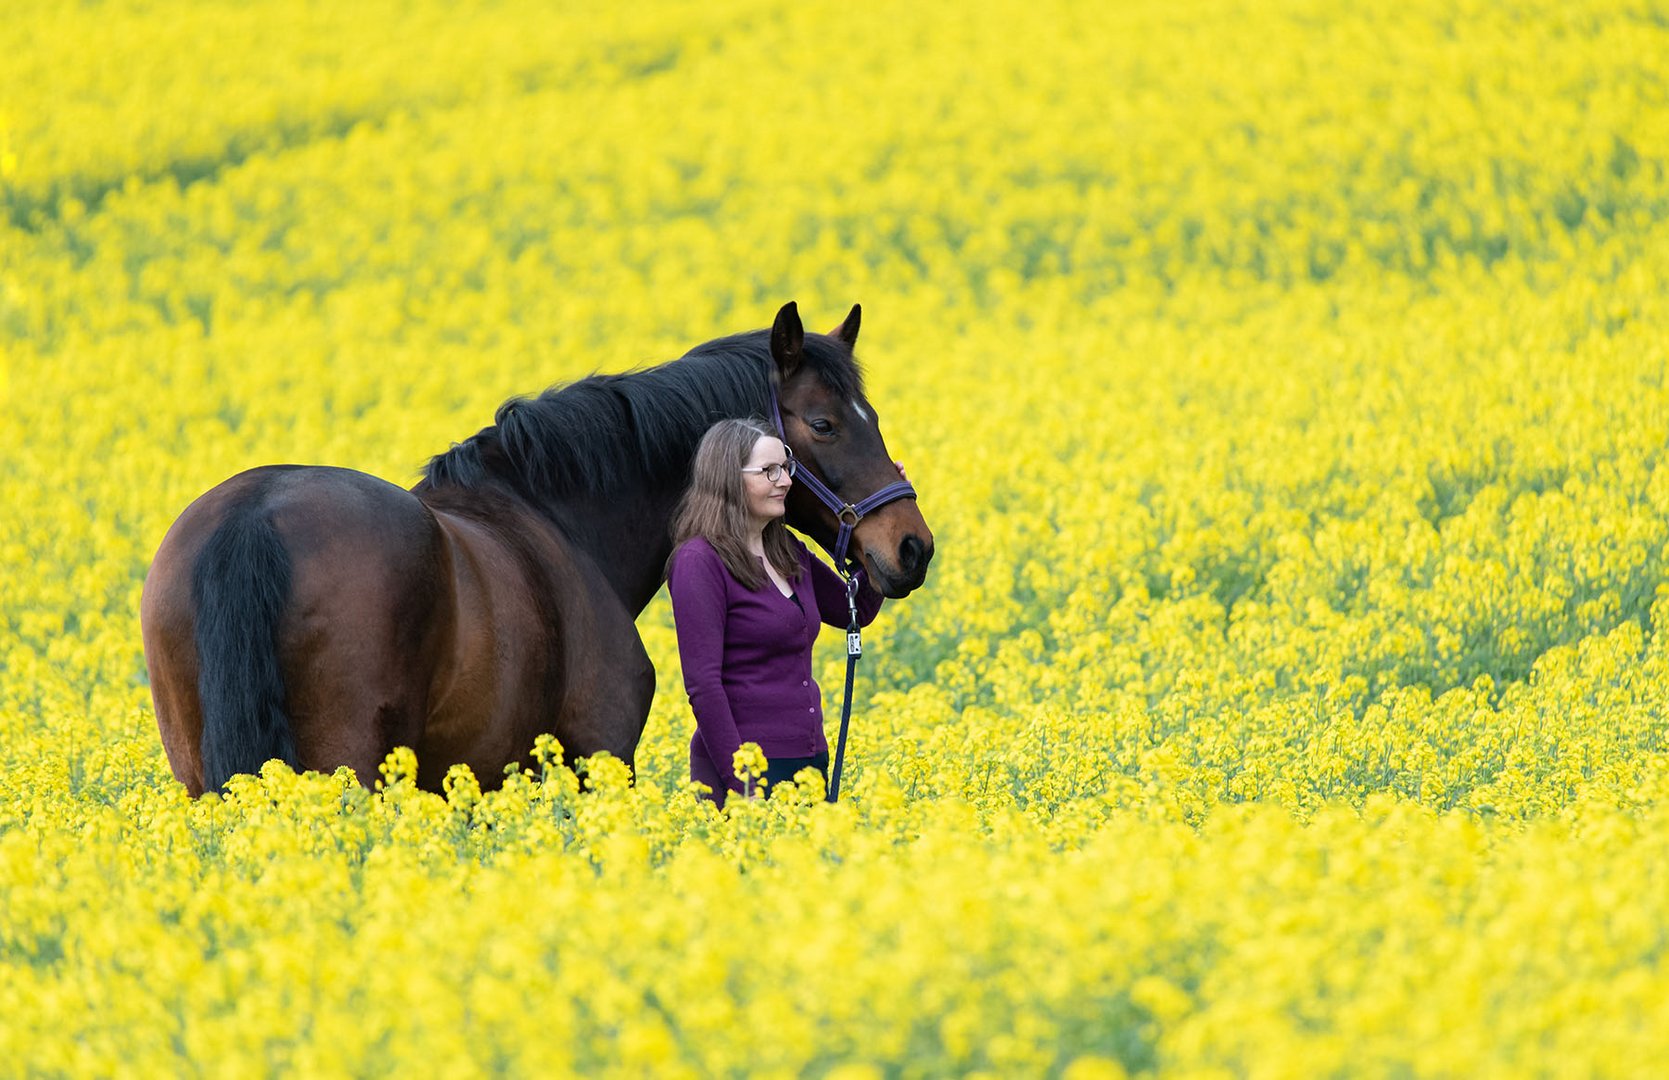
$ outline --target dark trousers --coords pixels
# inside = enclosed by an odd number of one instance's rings
[[[711,792],[705,797],[723,806],[728,789],[715,766],[708,757],[704,746],[697,736],[692,739],[690,758],[692,780],[707,785]],[[793,779],[796,773],[807,767],[815,768],[823,774],[826,785],[828,780],[829,755],[827,751],[810,757],[767,759],[766,780],[771,784]]]
[[[799,771],[806,768],[814,768],[822,774],[826,785],[828,780],[830,754],[826,751],[810,757],[780,758],[768,759],[766,779],[770,785],[792,780]]]

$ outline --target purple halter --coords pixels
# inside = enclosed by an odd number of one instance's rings
[[[797,469],[793,479],[803,484],[834,513],[840,524],[835,544],[830,553],[838,570],[851,579],[856,569],[849,569],[847,554],[852,535],[856,527],[867,514],[885,505],[903,498],[916,498],[916,491],[910,483],[900,480],[887,485],[856,503],[844,502],[819,478],[806,469]],[[770,402],[773,422],[784,446],[788,446],[776,388],[774,381],[770,387]]]

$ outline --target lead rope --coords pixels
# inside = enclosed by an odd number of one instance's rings
[[[835,755],[831,770],[827,801],[833,803],[838,801],[839,791],[848,732],[857,663],[862,654],[861,637],[856,604],[856,595],[860,580],[859,573],[846,573],[843,566],[849,610],[849,621],[847,633],[847,664],[840,725]]]

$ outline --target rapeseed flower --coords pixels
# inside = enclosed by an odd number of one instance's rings
[[[56,1075],[300,1073],[923,1075],[1645,1074],[1669,1052],[1669,982],[1660,945],[1669,822],[1669,463],[1666,29],[1618,3],[1265,5],[1041,2],[982,11],[746,1],[560,13],[526,0],[456,10],[424,0],[314,9],[268,0],[219,11],[165,0],[144,6],[15,4],[0,28],[0,774],[0,1056]],[[136,622],[146,564],[178,512],[211,484],[265,461],[330,462],[410,485],[422,460],[486,423],[500,400],[598,370],[625,371],[763,321],[787,298],[824,312],[862,301],[868,388],[939,541],[929,581],[869,628],[840,804],[825,804],[816,772],[721,812],[686,788],[689,716],[665,597],[637,619],[660,686],[632,767],[605,755],[571,763],[549,735],[502,778],[438,762],[442,793],[420,790],[412,751],[395,749],[371,784],[271,765],[195,802],[173,780],[159,745]],[[816,676],[837,688],[845,658],[829,634]],[[752,790],[766,768],[757,748],[733,764]]]

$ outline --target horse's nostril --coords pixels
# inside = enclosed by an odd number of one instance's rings
[[[921,563],[925,549],[920,540],[912,534],[905,537],[900,546],[900,568],[906,573],[913,573],[917,570]]]

